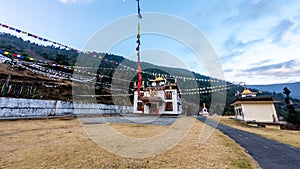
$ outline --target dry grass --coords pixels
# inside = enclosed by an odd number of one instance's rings
[[[300,148],[300,131],[287,130],[283,130],[267,128],[261,128],[250,126],[247,125],[241,122],[232,120],[228,117],[222,117],[220,122],[223,124],[233,127],[238,129],[256,134],[269,139],[275,140],[282,143],[290,145],[295,147]]]
[[[134,124],[123,124],[111,123],[110,126],[115,130],[129,137],[140,138],[146,138],[154,136],[159,134],[162,132],[163,132],[169,128],[170,127],[164,126],[152,125]]]
[[[216,130],[211,137],[204,143],[200,144],[196,143],[203,124],[197,120],[188,136],[172,149],[164,154],[158,155],[153,157],[140,159],[124,158],[110,153],[101,148],[88,138],[77,120],[65,120],[54,119],[50,120],[42,120],[4,121],[0,122],[0,168],[258,168],[257,163],[236,144],[231,139]],[[168,127],[147,125],[123,124],[112,124],[112,127],[126,135],[133,137],[148,137],[168,129]]]

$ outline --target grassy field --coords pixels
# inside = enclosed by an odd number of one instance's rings
[[[204,124],[198,121],[196,121],[190,133],[177,145],[172,149],[163,154],[147,158],[126,158],[114,155],[98,146],[87,136],[77,120],[47,119],[49,120],[34,120],[0,121],[0,168],[219,168],[259,168],[256,162],[240,147],[229,138],[216,130],[206,142],[200,144],[196,142]],[[168,129],[168,127],[164,126],[129,124],[111,124],[112,127],[127,136],[144,138],[153,136]]]
[[[275,140],[279,142],[287,144],[295,147],[300,148],[300,131],[288,130],[283,130],[267,128],[261,128],[250,126],[247,125],[241,122],[230,119],[229,117],[223,116],[220,122],[223,124],[236,128],[241,130],[250,132],[261,136],[270,139]],[[212,117],[209,118],[213,118],[213,115]]]

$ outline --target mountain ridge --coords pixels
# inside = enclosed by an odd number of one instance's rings
[[[300,99],[300,82],[294,82],[292,83],[281,83],[275,84],[259,85],[246,85],[250,88],[255,88],[264,91],[272,92],[281,93],[283,92],[283,88],[286,87],[291,91],[291,95],[290,96],[295,98]]]

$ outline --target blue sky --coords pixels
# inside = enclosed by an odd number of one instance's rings
[[[177,16],[189,22],[195,26],[204,34],[214,47],[220,59],[226,80],[244,82],[248,84],[263,84],[293,82],[299,81],[300,69],[300,1],[296,0],[232,0],[228,1],[220,0],[141,0],[141,12],[159,12]],[[135,0],[0,0],[1,5],[0,16],[0,22],[61,43],[79,49],[83,49],[86,43],[96,32],[109,23],[122,17],[136,14],[137,9]],[[150,48],[161,49],[154,51],[157,53],[172,54],[177,56],[189,69],[203,74],[207,73],[201,64],[194,61],[186,55],[192,55],[190,51],[186,49],[182,50],[179,44],[169,39],[156,37],[148,37],[144,35],[142,43],[144,51]],[[122,55],[126,57],[131,58],[135,51],[135,42],[134,38],[129,38],[126,42],[115,47],[110,52]],[[4,31],[4,28],[0,28],[0,31]],[[128,44],[133,40],[132,45]],[[111,32],[113,37],[114,32]],[[144,61],[147,61],[146,56]]]

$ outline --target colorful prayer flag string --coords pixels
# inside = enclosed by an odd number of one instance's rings
[[[1,26],[4,28],[8,29],[12,31],[14,31],[18,33],[21,33],[28,36],[28,37],[32,37],[32,38],[40,40],[40,41],[52,43],[52,44],[57,45],[68,50],[72,50],[77,53],[85,53],[81,51],[80,51],[77,49],[72,48],[62,44],[56,42],[51,40],[49,40],[45,38],[43,38],[39,36],[29,33],[25,31],[23,31],[19,29],[17,29],[8,25],[0,23],[0,27]]]
[[[24,94],[27,95],[34,95],[36,92],[36,86],[32,87],[34,86],[27,86],[16,84],[8,84],[8,86],[6,82],[2,84],[1,90],[0,94],[4,95],[5,94],[9,94],[24,95]],[[24,89],[25,87],[25,91]]]

